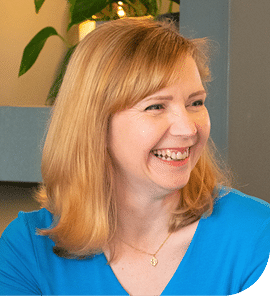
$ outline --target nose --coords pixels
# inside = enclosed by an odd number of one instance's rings
[[[197,132],[197,128],[193,116],[185,110],[183,111],[179,112],[171,112],[170,119],[171,121],[170,130],[169,130],[171,135],[176,136],[186,137],[187,138],[195,136]]]

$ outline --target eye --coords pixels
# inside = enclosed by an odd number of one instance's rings
[[[152,110],[160,110],[165,108],[163,104],[153,104],[155,105],[148,106],[145,110],[145,111]]]
[[[204,105],[204,101],[203,100],[199,100],[194,102],[193,101],[192,106],[196,107],[203,106]]]

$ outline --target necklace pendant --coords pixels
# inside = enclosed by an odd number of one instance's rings
[[[151,260],[151,265],[155,267],[157,265],[158,261],[153,255],[153,258]]]

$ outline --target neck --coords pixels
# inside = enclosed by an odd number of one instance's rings
[[[168,194],[151,195],[146,193],[129,191],[129,193],[125,192],[121,192],[117,197],[118,225],[118,230],[117,235],[124,241],[135,246],[140,246],[144,247],[151,246],[154,242],[158,245],[168,236],[169,221],[171,213],[175,208],[180,197],[178,191]]]

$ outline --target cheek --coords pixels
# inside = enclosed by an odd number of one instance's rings
[[[139,115],[134,118],[128,122],[127,127],[127,137],[130,139],[134,139],[135,143],[141,142],[141,144],[145,144],[149,143],[150,145],[151,139],[157,137],[159,133],[160,135],[160,124],[158,124],[158,121],[153,118],[146,118],[141,115]]]
[[[166,133],[166,132],[168,128],[168,124],[166,124],[166,121],[160,119],[154,118],[146,118],[137,123],[136,128],[138,132],[137,137],[137,143],[139,142],[140,147],[141,151],[144,155],[148,155],[152,149],[153,149]]]
[[[207,142],[208,138],[209,138],[211,126],[209,114],[208,113],[206,109],[200,116],[199,115],[196,121],[197,128],[200,135],[201,139],[203,142]]]
[[[135,118],[126,118],[122,119],[118,118],[118,119],[111,122],[109,130],[109,151],[117,158],[123,158],[127,155],[136,155],[136,157],[140,157],[142,153],[146,152],[152,149],[158,135],[158,128],[156,124],[151,123],[147,120],[141,118],[137,118],[140,120],[132,120]]]
[[[134,128],[136,128],[138,135],[140,138],[146,141],[146,140],[151,138],[155,136],[157,133],[158,129],[157,124],[154,124],[150,122],[147,120],[143,119],[142,121],[138,122]]]

